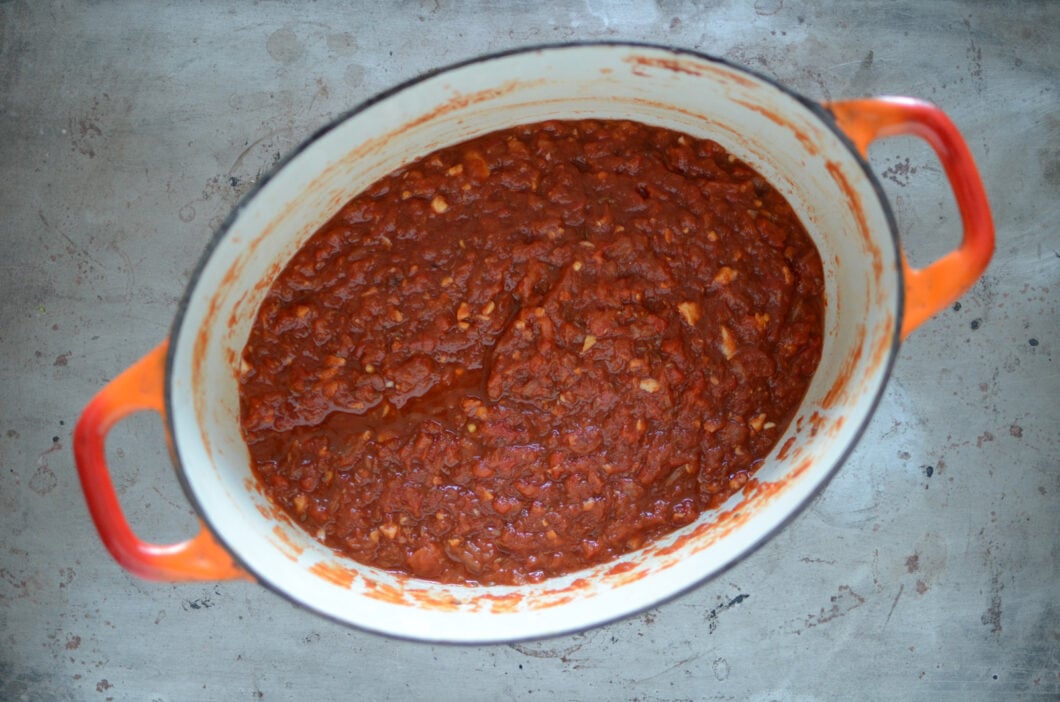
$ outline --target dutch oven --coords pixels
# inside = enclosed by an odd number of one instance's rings
[[[121,565],[143,578],[159,580],[254,579],[315,612],[344,623],[399,637],[448,642],[494,642],[540,637],[591,627],[657,604],[720,573],[777,531],[821,490],[851,451],[881,396],[902,338],[968,289],[985,269],[993,250],[993,230],[987,200],[971,155],[956,128],[938,107],[914,99],[889,97],[815,103],[761,75],[716,57],[658,46],[623,43],[593,43],[521,49],[467,61],[410,81],[360,105],[310,138],[243,199],[211,241],[187,288],[168,339],[109,383],[85,408],[74,433],[76,462],[92,518],[108,550]],[[795,418],[747,487],[688,526],[614,562],[535,584],[515,586],[444,585],[359,565],[318,543],[265,498],[258,486],[239,427],[238,361],[260,303],[285,263],[339,207],[382,176],[434,150],[495,130],[541,120],[587,118],[630,119],[714,140],[762,174],[790,201],[820,250],[826,281],[825,339],[820,365]],[[120,419],[142,409],[161,413],[180,482],[203,522],[198,535],[181,543],[161,545],[139,540],[124,518],[104,457],[105,436]],[[933,147],[951,184],[964,229],[961,246],[921,270],[910,267],[903,255],[894,216],[865,154],[870,142],[894,135],[916,135]]]

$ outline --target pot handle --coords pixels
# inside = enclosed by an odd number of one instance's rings
[[[164,384],[167,344],[166,340],[107,384],[85,407],[73,433],[73,449],[77,468],[89,511],[105,546],[118,563],[134,574],[145,579],[169,581],[216,580],[248,577],[200,520],[200,532],[191,539],[176,544],[162,545],[142,541],[134,533],[125,518],[111,479],[104,448],[106,435],[123,418],[137,411],[152,410],[164,416]]]
[[[931,146],[940,160],[950,183],[963,224],[963,238],[960,246],[924,268],[917,269],[910,267],[903,250],[902,261],[905,284],[905,303],[901,335],[903,339],[933,315],[954,301],[974,284],[986,268],[994,250],[994,227],[985,191],[971,153],[957,128],[941,109],[930,103],[906,97],[877,97],[826,103],[839,125],[866,159],[869,144],[876,139],[908,134],[922,138]]]

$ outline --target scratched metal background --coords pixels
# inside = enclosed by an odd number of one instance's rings
[[[1060,599],[1057,545],[1060,532],[1060,312],[1060,85],[1060,3],[715,1],[302,3],[68,2],[1,0],[0,16],[0,700],[604,699],[619,700],[1057,699],[1060,695]],[[972,292],[917,332],[905,345],[881,407],[862,442],[836,480],[786,531],[723,577],[651,612],[585,633],[528,644],[461,648],[400,642],[344,628],[307,613],[254,584],[180,585],[142,582],[126,574],[106,555],[87,517],[69,452],[71,427],[91,394],[165,336],[177,300],[211,232],[257,177],[314,130],[362,99],[429,69],[485,52],[534,43],[579,39],[637,39],[696,48],[740,61],[818,99],[902,93],[935,100],[956,120],[980,163],[997,220],[997,259]],[[109,454],[125,507],[142,536],[172,540],[189,534],[195,522],[171,472],[158,418],[143,415],[113,432]],[[926,145],[899,138],[872,151],[914,262],[926,262],[955,246],[960,226],[945,179]]]

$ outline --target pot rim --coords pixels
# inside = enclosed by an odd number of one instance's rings
[[[805,108],[837,138],[853,157],[876,196],[888,227],[895,262],[902,261],[897,223],[890,203],[868,160],[839,126],[829,108],[800,94],[776,79],[757,70],[709,53],[658,43],[627,40],[586,40],[527,45],[471,57],[427,71],[371,96],[338,115],[312,133],[268,169],[238,201],[210,237],[185,287],[170,329],[170,341],[166,355],[164,387],[165,429],[179,484],[204,526],[240,567],[252,575],[257,582],[291,602],[331,621],[395,639],[456,645],[479,645],[549,639],[603,626],[663,605],[722,575],[757,551],[761,546],[790,524],[828,485],[859,443],[878,407],[895,363],[900,344],[905,300],[905,272],[902,265],[895,266],[896,282],[891,341],[880,368],[880,382],[849,442],[840,450],[833,464],[817,485],[778,522],[726,563],[669,594],[632,610],[621,611],[588,624],[579,624],[538,635],[515,636],[501,641],[489,638],[453,641],[445,638],[428,638],[373,628],[347,621],[287,592],[248,564],[215,527],[188,481],[175,435],[172,383],[175,358],[189,305],[205,268],[219,244],[228,234],[244,209],[274,177],[315,142],[358,114],[395,95],[436,77],[464,67],[517,55],[601,47],[652,50],[712,63],[750,76],[787,95]]]

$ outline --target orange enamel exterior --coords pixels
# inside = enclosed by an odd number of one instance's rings
[[[151,410],[164,415],[164,385],[167,342],[163,342],[105,386],[86,406],[74,431],[73,446],[77,468],[89,511],[105,546],[118,563],[137,576],[147,579],[167,581],[217,580],[249,577],[201,523],[199,534],[181,543],[161,545],[142,541],[135,534],[125,518],[111,479],[105,456],[105,439],[110,430],[125,417],[137,411]]]
[[[882,97],[833,102],[825,105],[834,115],[838,124],[866,159],[869,144],[876,139],[899,135],[912,135],[924,139],[936,152],[950,182],[963,226],[963,239],[959,247],[924,268],[913,269],[903,257],[902,263],[905,280],[905,304],[901,334],[904,339],[917,327],[955,300],[975,283],[986,268],[994,250],[994,226],[984,187],[970,151],[954,124],[939,108],[929,103],[911,98]]]

